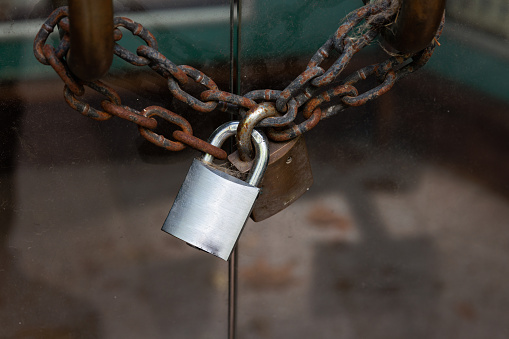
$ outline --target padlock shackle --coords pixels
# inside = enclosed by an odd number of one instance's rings
[[[255,153],[255,157],[253,166],[247,178],[247,183],[256,187],[260,182],[265,172],[268,163],[269,153],[268,142],[264,134],[257,130],[253,130],[251,137],[254,143]],[[239,125],[239,121],[233,121],[224,124],[215,130],[210,137],[208,142],[214,146],[221,147],[226,139],[237,134],[237,130]],[[201,159],[204,163],[211,164],[214,159],[212,155],[206,153]]]
[[[245,162],[251,162],[253,155],[253,149],[251,141],[252,136],[252,132],[257,124],[265,118],[277,116],[277,111],[274,103],[268,102],[264,102],[250,109],[245,116],[240,122],[238,127],[236,136],[238,153],[241,160]]]

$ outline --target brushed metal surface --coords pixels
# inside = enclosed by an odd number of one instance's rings
[[[260,190],[257,186],[261,180],[266,169],[269,157],[268,143],[263,133],[253,129],[252,137],[256,151],[256,155],[253,168],[249,174],[246,182],[225,173],[213,166],[213,157],[209,154],[204,154],[201,159],[194,160],[184,182],[164,223],[162,230],[196,247],[223,259],[228,260],[251,211]],[[235,135],[240,122],[234,121],[224,124],[215,130],[209,139],[209,143],[220,148],[228,137]]]
[[[251,211],[260,189],[207,165],[195,158],[164,224],[162,230],[196,247],[221,258],[227,261],[234,246]]]

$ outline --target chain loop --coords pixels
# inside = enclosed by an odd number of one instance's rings
[[[65,61],[60,59],[56,56],[55,50],[52,46],[48,45],[44,45],[43,50],[44,55],[47,61],[59,76],[72,93],[78,96],[84,95],[84,90],[83,86],[74,76],[69,69]]]
[[[304,107],[303,114],[304,118],[309,119],[319,105],[325,102],[329,102],[333,98],[339,96],[344,96],[348,95],[352,97],[356,97],[358,93],[357,89],[350,85],[341,85],[323,92],[319,95],[307,102],[306,106]]]
[[[83,115],[98,121],[102,121],[110,119],[112,115],[106,112],[100,111],[92,107],[87,103],[85,103],[77,99],[74,93],[70,89],[66,84],[64,87],[64,96],[67,103],[71,107]],[[93,82],[84,82],[84,85],[103,95],[107,97],[110,102],[116,105],[121,105],[121,100],[117,93],[111,88],[100,81]]]
[[[275,117],[268,117],[264,119],[257,124],[257,127],[263,128],[266,127],[282,127],[286,126],[292,122],[297,117],[298,109],[301,105],[295,98],[291,98],[287,104],[287,108],[286,112],[283,116]],[[250,92],[245,95],[245,97],[253,100],[274,101],[275,103],[281,95],[282,91],[274,90],[266,89],[268,90],[255,90]]]
[[[289,127],[283,130],[278,130],[274,128],[269,128],[267,131],[267,135],[273,140],[279,142],[286,141],[295,138],[312,129],[317,125],[321,118],[321,109],[317,107],[312,114],[309,119],[299,124],[292,123]]]
[[[60,59],[64,58],[67,54],[70,48],[70,36],[71,35],[66,32],[62,37],[59,44],[58,45],[55,49],[55,54],[58,59]],[[64,20],[60,21],[63,22],[63,21]]]
[[[147,59],[150,60],[150,64],[151,68],[167,79],[170,75],[177,79],[179,83],[183,85],[187,84],[189,79],[185,72],[181,69],[175,64],[168,59],[156,49],[149,46],[143,46],[138,47],[137,52],[138,55]]]
[[[179,130],[173,132],[173,137],[177,140],[187,145],[204,153],[207,153],[220,160],[225,160],[227,157],[227,153],[222,149],[212,145],[209,143],[192,135]]]
[[[180,127],[186,133],[192,135],[193,133],[192,128],[188,121],[183,118],[179,115],[164,108],[157,106],[152,106],[145,108],[142,112],[138,112],[139,115],[148,118],[155,116],[162,118],[167,121]],[[156,145],[171,151],[179,151],[185,148],[184,144],[180,142],[175,142],[168,139],[163,136],[152,131],[142,126],[138,126],[140,134],[147,140]]]
[[[245,97],[252,100],[275,101],[278,99],[282,91],[276,90],[266,89],[264,90],[255,90],[251,91],[244,95],[244,97]]]
[[[258,105],[254,100],[250,99],[245,96],[242,96],[231,93],[218,90],[208,90],[201,93],[201,99],[208,101],[220,101],[228,103],[234,105],[250,109]]]
[[[153,130],[153,129],[157,128],[157,121],[154,119],[145,117],[135,110],[127,106],[119,105],[113,103],[108,101],[102,101],[101,106],[106,112],[110,114],[132,122],[136,124],[145,128]]]
[[[345,96],[342,98],[342,102],[350,106],[360,106],[365,104],[370,101],[375,99],[389,91],[395,83],[397,78],[395,72],[392,70],[386,73],[387,74],[383,83],[376,87],[360,95],[352,96]]]
[[[302,73],[285,88],[281,93],[276,101],[276,107],[278,111],[282,113],[287,111],[287,104],[294,95],[304,87],[308,82],[317,77],[323,75],[324,71],[321,67],[315,66],[317,67],[308,68]]]
[[[50,64],[45,55],[43,49],[49,36],[54,30],[57,24],[64,18],[68,17],[68,7],[61,7],[54,10],[43,24],[35,37],[33,46],[34,54],[37,60],[43,64],[48,65]]]
[[[212,101],[204,102],[200,101],[190,94],[182,90],[175,80],[168,78],[168,87],[173,96],[179,100],[185,103],[195,110],[202,112],[209,112],[215,109],[218,103]],[[183,65],[178,67],[188,76],[196,82],[201,84],[211,90],[219,90],[218,86],[217,86],[213,80],[200,71],[190,66]]]
[[[156,50],[158,49],[158,45],[156,40],[154,36],[146,29],[140,24],[128,18],[122,17],[115,17],[114,20],[114,28],[122,27],[127,29],[134,35],[140,37],[148,46],[153,48]],[[151,61],[143,56],[139,56],[130,51],[116,43],[114,47],[114,53],[121,58],[132,64],[137,66],[141,66],[148,65]]]
[[[314,53],[303,72],[281,91],[270,89],[252,91],[242,96],[221,91],[213,80],[202,72],[190,66],[175,64],[158,51],[158,43],[154,36],[140,24],[127,18],[119,17],[114,19],[114,40],[119,41],[122,37],[121,26],[142,39],[146,45],[139,46],[134,53],[116,43],[113,52],[122,59],[136,66],[148,66],[165,78],[172,96],[199,112],[209,112],[216,109],[246,117],[246,109],[253,109],[261,101],[273,104],[281,116],[267,116],[256,122],[256,128],[267,128],[267,136],[276,141],[284,141],[298,136],[312,129],[318,122],[353,106],[360,106],[376,98],[390,90],[395,82],[425,65],[433,54],[444,25],[444,16],[433,41],[423,50],[413,54],[392,56],[379,63],[363,67],[347,76],[341,81],[336,81],[355,54],[368,45],[393,21],[399,8],[400,0],[378,0],[355,10],[348,14],[334,34]],[[39,62],[52,66],[65,83],[64,96],[69,105],[82,114],[97,120],[105,120],[115,115],[138,124],[140,133],[148,140],[161,147],[171,150],[181,150],[187,145],[222,159],[226,159],[226,152],[194,136],[189,122],[179,115],[158,106],[148,107],[141,113],[127,106],[122,106],[118,94],[112,89],[100,82],[81,82],[68,69],[66,59],[70,43],[68,12],[67,7],[61,7],[53,12],[43,24],[34,41],[34,54]],[[84,85],[108,97],[101,104],[105,112],[99,111],[75,98],[84,94]],[[183,128],[173,132],[172,136],[177,141],[172,141],[154,132],[158,125],[153,116],[158,116]],[[379,80],[379,85],[369,87],[360,96],[355,86],[369,77]],[[180,88],[189,84],[191,80],[207,88],[200,91],[196,97]],[[47,40],[57,24],[62,33],[57,47],[47,45]],[[339,54],[335,60],[330,60],[331,66],[326,70],[320,65],[333,54]],[[334,104],[320,107],[322,103],[329,102],[334,97],[340,97]],[[305,120],[295,124],[300,111]]]

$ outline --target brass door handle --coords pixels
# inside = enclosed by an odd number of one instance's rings
[[[108,72],[112,62],[113,56],[114,41],[113,34],[113,7],[112,0],[69,0],[70,47],[69,54],[67,59],[70,70],[80,79],[88,81],[93,81],[98,79]]]
[[[383,30],[382,34],[385,40],[395,49],[404,54],[412,54],[424,49],[430,44],[435,35],[444,14],[446,0],[402,0],[401,7],[393,24]],[[368,0],[363,0],[365,4]]]

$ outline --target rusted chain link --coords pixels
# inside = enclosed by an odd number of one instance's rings
[[[64,87],[64,96],[66,101],[69,105],[71,107],[80,113],[92,119],[102,121],[110,119],[113,115],[106,112],[100,111],[92,107],[87,103],[85,103],[77,99],[75,94],[66,84]],[[119,96],[113,89],[99,81],[89,82],[85,83],[85,85],[99,93],[100,93],[107,97],[112,104],[121,105],[121,100]]]
[[[380,0],[358,8],[345,17],[337,30],[317,51],[311,58],[305,70],[283,90],[265,89],[252,91],[242,96],[221,91],[213,80],[202,72],[190,66],[175,64],[159,52],[157,40],[145,27],[127,18],[120,17],[114,18],[114,54],[135,66],[148,66],[167,80],[168,88],[173,97],[185,103],[195,111],[208,112],[218,108],[224,111],[233,111],[243,118],[248,110],[253,109],[261,102],[272,102],[277,111],[277,116],[266,117],[256,125],[261,128],[267,128],[267,136],[276,141],[282,141],[297,137],[315,127],[319,121],[353,106],[361,106],[387,92],[400,79],[422,67],[432,55],[443,29],[444,17],[430,45],[418,53],[392,56],[380,63],[363,67],[340,80],[338,79],[355,54],[378,37],[383,29],[394,21],[398,8],[396,0]],[[70,72],[66,62],[70,39],[69,32],[68,11],[65,6],[54,11],[43,24],[34,41],[34,54],[41,63],[52,66],[65,83],[64,95],[70,106],[82,114],[97,120],[105,120],[115,115],[138,124],[140,134],[152,143],[169,150],[181,150],[187,145],[222,159],[226,158],[226,152],[194,136],[189,122],[179,115],[161,107],[151,106],[140,112],[132,108],[122,105],[116,92],[99,81],[87,82],[78,79]],[[84,93],[84,85],[104,95],[109,99],[102,102],[102,112],[76,99]],[[121,27],[142,39],[145,44],[138,47],[135,54],[118,44],[122,37]],[[172,141],[154,131],[157,127],[157,120],[153,117],[158,117],[182,128],[173,132],[172,137],[177,141]],[[355,86],[371,76],[380,83],[360,94]],[[47,39],[57,25],[62,32],[58,45],[54,47],[47,44]],[[205,87],[198,96],[194,96],[184,90],[191,80]],[[296,124],[300,111],[304,119]],[[335,60],[325,61],[333,55],[338,55]],[[328,69],[322,68],[321,64],[331,64]]]

